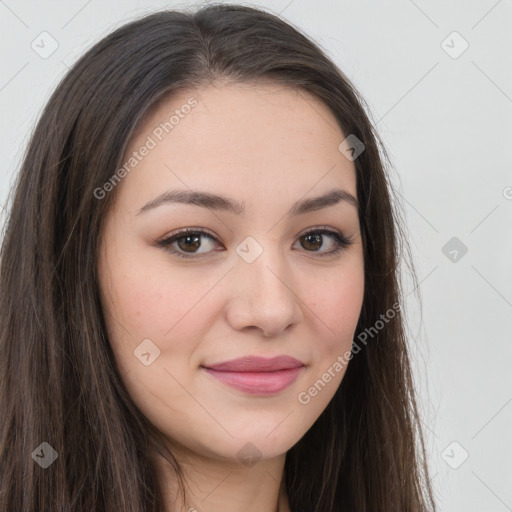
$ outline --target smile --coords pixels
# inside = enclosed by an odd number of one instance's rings
[[[305,366],[303,362],[288,355],[281,355],[270,358],[255,355],[251,355],[214,364],[202,365],[203,369],[218,380],[232,387],[249,394],[269,395],[280,392],[292,384],[297,378],[300,372]]]
[[[304,366],[273,371],[252,372],[238,371],[226,371],[216,370],[209,368],[202,368],[208,373],[223,383],[242,391],[251,394],[261,394],[265,395],[277,393],[283,390],[292,384],[297,378]]]

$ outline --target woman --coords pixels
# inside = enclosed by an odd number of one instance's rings
[[[1,511],[244,511],[319,512],[350,511],[425,511],[434,509],[404,332],[398,271],[399,217],[393,208],[380,145],[353,86],[319,48],[290,25],[270,14],[248,7],[215,4],[191,14],[171,11],[156,13],[123,26],[99,42],[76,63],[51,97],[32,136],[16,186],[3,242],[0,267],[1,305]]]

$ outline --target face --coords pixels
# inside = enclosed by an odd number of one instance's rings
[[[364,263],[357,209],[349,197],[357,198],[355,165],[337,149],[345,137],[327,107],[312,96],[281,86],[266,84],[229,85],[216,83],[201,90],[183,91],[162,101],[145,120],[132,141],[125,157],[127,171],[115,188],[116,199],[103,224],[99,268],[103,306],[109,337],[121,376],[136,405],[176,448],[210,458],[234,462],[252,454],[265,459],[285,453],[305,434],[329,403],[342,380],[347,365],[339,362],[350,349],[361,308],[364,288]],[[252,356],[276,360],[265,366],[258,359],[212,368],[218,364]],[[206,195],[189,197],[192,191]],[[324,201],[309,201],[324,196]]]

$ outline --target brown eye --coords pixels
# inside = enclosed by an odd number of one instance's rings
[[[203,251],[199,251],[205,244],[201,239],[205,239],[209,242],[218,242],[211,235],[204,231],[198,230],[184,230],[164,240],[158,242],[158,245],[162,247],[169,252],[183,258],[199,258],[204,253],[208,252],[208,250]],[[206,243],[206,247],[208,249],[208,243]]]
[[[326,228],[311,231],[303,235],[299,240],[303,248],[308,252],[319,253],[314,256],[322,257],[336,254],[353,243],[351,241],[339,233]],[[331,244],[331,248],[323,251],[320,251],[324,244],[324,239],[326,236],[332,240]]]
[[[186,252],[193,252],[199,249],[201,244],[200,240],[200,236],[194,235],[189,235],[178,238],[176,241],[180,249]]]
[[[218,242],[213,236],[206,232],[201,230],[187,229],[179,232],[164,240],[156,243],[172,254],[182,258],[197,259],[212,251],[218,251],[219,249],[212,248],[208,251],[208,243],[212,244],[214,248]],[[298,240],[303,249],[317,257],[327,256],[336,254],[353,243],[338,232],[323,228],[319,229],[313,230],[301,236]],[[327,245],[329,248],[325,251],[326,239],[332,241]],[[207,241],[206,246],[206,250],[202,250],[205,246],[203,239]]]
[[[322,245],[323,241],[322,239],[322,235],[318,234],[309,234],[304,236],[300,239],[306,241],[302,243],[303,247],[308,249],[315,250],[320,249]]]

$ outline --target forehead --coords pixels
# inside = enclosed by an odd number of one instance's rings
[[[118,190],[126,200],[134,201],[136,197],[148,199],[170,188],[208,189],[250,203],[252,197],[266,197],[270,201],[282,201],[289,196],[291,201],[309,192],[314,195],[334,186],[339,186],[356,196],[355,165],[339,151],[338,146],[345,137],[328,107],[320,100],[304,91],[273,83],[248,83],[238,84],[214,83],[204,87],[182,90],[166,97],[153,107],[131,140],[123,161],[137,158]]]

